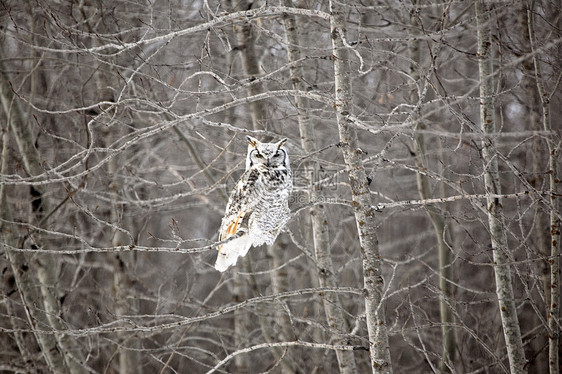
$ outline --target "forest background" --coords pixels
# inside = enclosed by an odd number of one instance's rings
[[[3,276],[0,309],[0,371],[24,373],[334,373],[447,372],[456,373],[557,373],[559,369],[559,307],[561,94],[562,20],[559,0],[484,1],[306,0],[252,1],[0,0],[0,123],[1,129],[0,210],[0,266]],[[224,275],[214,270],[217,233],[228,195],[244,168],[247,134],[266,141],[287,137],[295,188],[290,201],[291,219],[273,247],[256,248]]]

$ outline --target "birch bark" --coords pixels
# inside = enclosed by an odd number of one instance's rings
[[[532,51],[529,35],[529,22],[526,3],[521,3],[520,14],[521,37],[523,53],[531,57],[521,62],[520,69],[523,73],[522,81],[523,93],[522,101],[526,108],[526,114],[522,119],[531,131],[539,131],[543,129],[541,118],[541,104],[537,88]],[[550,266],[548,261],[551,247],[550,238],[549,211],[541,204],[536,204],[534,213],[535,217],[534,234],[537,249],[544,261],[537,261],[535,271],[540,274],[545,305],[550,305]],[[533,177],[530,181],[531,185],[538,189],[542,189],[547,183],[548,175],[544,172],[545,162],[548,163],[548,155],[545,151],[545,141],[543,137],[533,137],[532,148],[529,154],[531,160]],[[529,370],[542,373],[546,373],[549,367],[548,350],[544,349],[549,343],[549,335],[545,326],[530,342],[530,351],[535,353],[534,359],[530,361]],[[532,317],[533,325],[537,326],[542,324],[542,318],[535,313]]]
[[[352,97],[351,74],[348,62],[348,52],[343,41],[346,31],[345,9],[346,1],[330,1],[330,28],[333,52],[335,88],[335,106],[340,142],[351,188],[353,208],[358,231],[363,267],[366,319],[369,339],[370,359],[373,373],[392,373],[389,343],[384,311],[383,296],[384,281],[382,277],[381,263],[374,217],[375,210],[372,205],[368,182],[359,147],[356,131],[350,124],[349,115],[351,111]]]
[[[496,290],[503,330],[511,373],[525,373],[525,357],[513,293],[509,251],[503,213],[503,209],[500,198],[488,197],[487,202],[489,228],[493,253]],[[487,2],[478,0],[475,3],[478,45],[477,52],[479,70],[480,90],[480,115],[481,129],[484,134],[481,153],[484,166],[484,183],[487,194],[500,195],[501,191],[496,144],[493,135],[496,131],[494,100],[493,62],[490,26],[490,11]]]
[[[321,203],[310,208],[310,219],[312,223],[313,246],[315,251],[318,269],[318,278],[320,287],[336,287],[337,283],[330,251],[329,230],[328,222],[324,207]],[[344,344],[346,335],[349,329],[343,314],[343,307],[336,293],[328,293],[323,296],[323,304],[328,325],[334,333],[331,343],[337,345]],[[298,120],[302,147],[307,154],[311,154],[316,150],[312,124],[305,112],[305,98],[296,95],[295,100],[298,113]],[[283,19],[286,38],[289,62],[295,62],[302,59],[297,26],[294,17],[286,14]],[[357,369],[353,351],[335,350],[340,373],[355,373]],[[303,84],[304,73],[298,65],[294,64],[290,69],[290,73],[293,89],[303,91],[307,88]],[[317,186],[312,183],[309,192],[309,200],[318,201],[321,197]],[[317,162],[306,166],[306,175],[315,176],[318,172]],[[281,6],[292,7],[292,0],[283,0]]]
[[[550,263],[550,302],[547,308],[547,315],[548,325],[551,332],[548,337],[549,347],[549,372],[552,374],[559,372],[559,346],[560,316],[560,267],[559,263],[560,251],[560,220],[557,214],[559,206],[557,196],[559,196],[557,189],[558,179],[558,154],[559,150],[553,139],[550,112],[550,96],[546,91],[541,72],[541,68],[538,56],[536,52],[536,41],[533,17],[534,13],[530,6],[527,10],[527,18],[531,50],[533,53],[533,62],[538,95],[540,99],[542,114],[542,121],[543,129],[549,134],[546,139],[549,157],[549,169],[547,173],[549,176],[549,187],[550,201],[553,206],[548,207],[550,211],[550,232],[551,236],[549,265]]]

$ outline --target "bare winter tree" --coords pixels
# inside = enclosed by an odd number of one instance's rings
[[[521,335],[514,298],[510,262],[510,257],[507,241],[507,235],[501,197],[501,182],[499,174],[498,159],[495,142],[492,137],[496,132],[496,125],[494,101],[494,89],[492,48],[490,30],[491,25],[490,16],[491,11],[485,2],[477,1],[475,7],[478,29],[478,45],[477,56],[479,60],[480,102],[480,123],[483,135],[481,152],[484,165],[484,182],[487,198],[487,210],[493,255],[496,289],[504,334],[510,365],[510,372],[515,373],[524,373],[525,359]]]
[[[0,246],[2,277],[0,312],[0,371],[23,373],[179,373],[258,372],[281,373],[499,372],[559,372],[560,222],[561,73],[561,8],[556,1],[300,1],[123,1],[39,2],[6,0],[0,3],[0,109],[1,147],[0,180]],[[245,134],[266,141],[286,137],[294,180],[290,219],[273,246],[254,248],[230,270],[220,274],[214,268],[219,228],[229,194],[244,169],[247,149]]]

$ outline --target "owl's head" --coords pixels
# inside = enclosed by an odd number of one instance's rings
[[[287,137],[278,142],[274,143],[263,143],[248,135],[246,138],[249,144],[246,162],[246,170],[259,164],[263,164],[269,168],[289,168],[289,161],[287,149],[283,146],[287,142]]]

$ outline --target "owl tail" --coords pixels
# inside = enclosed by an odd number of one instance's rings
[[[239,237],[230,241],[219,247],[219,251],[215,265],[215,269],[221,272],[223,272],[231,266],[236,264],[238,257],[242,257],[246,255],[248,251],[252,244],[251,236],[246,234]]]

